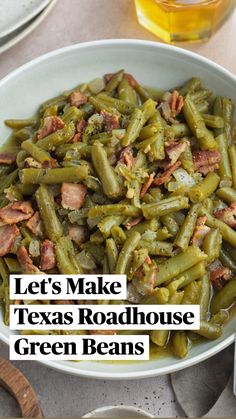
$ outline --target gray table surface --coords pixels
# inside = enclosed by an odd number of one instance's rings
[[[181,409],[175,401],[168,376],[132,381],[97,381],[65,375],[51,370],[35,362],[15,362],[16,366],[25,374],[33,386],[38,396],[45,417],[62,416],[78,417],[95,408],[107,405],[126,404],[140,407],[157,416],[168,417],[176,417],[183,416]],[[12,70],[37,56],[52,50],[77,42],[108,38],[133,38],[157,40],[153,35],[137,24],[133,0],[59,0],[51,13],[39,27],[25,39],[16,46],[0,56],[0,79]],[[236,50],[232,48],[232,39],[236,37],[235,13],[208,43],[183,46],[210,58],[236,73]],[[12,398],[0,387],[0,417],[13,417],[19,415],[18,407]],[[0,356],[8,357],[8,350],[6,346],[0,343]]]

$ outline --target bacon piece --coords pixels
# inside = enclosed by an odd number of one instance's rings
[[[2,224],[15,224],[19,222],[24,220],[28,220],[32,216],[33,212],[33,210],[30,202],[25,202],[17,201],[15,202],[10,204],[0,209],[0,221]]]
[[[61,188],[62,204],[63,208],[72,210],[75,209],[80,209],[82,206],[84,202],[87,191],[87,187],[82,184],[67,183],[63,183]]]
[[[214,212],[214,216],[222,221],[231,227],[235,229],[236,227],[236,202],[234,202],[228,207]]]
[[[56,259],[54,251],[54,245],[50,240],[46,240],[42,243],[41,247],[40,256],[40,268],[43,270],[48,270],[53,269],[56,265]]]
[[[1,152],[0,155],[0,163],[3,164],[10,165],[16,162],[16,158],[15,154],[8,152]]]
[[[129,168],[131,168],[133,167],[135,162],[135,157],[134,159],[133,154],[132,148],[131,146],[127,146],[122,150],[120,154],[119,161],[124,164]]]
[[[178,160],[180,156],[185,150],[188,144],[189,144],[188,141],[177,142],[175,141],[168,141],[170,142],[166,142],[165,147],[166,154],[167,154],[170,160],[169,166],[171,166]]]
[[[81,105],[87,103],[88,99],[86,95],[79,91],[75,92],[72,92],[69,98],[70,104],[73,106],[79,107]]]
[[[143,217],[139,217],[135,218],[129,221],[125,224],[126,229],[128,229],[128,231],[131,227],[135,226],[141,222],[142,218]]]
[[[113,114],[104,110],[103,110],[99,113],[102,115],[104,122],[104,128],[105,132],[109,132],[118,128],[119,126],[119,117],[117,114]]]
[[[30,274],[30,273],[41,274],[42,272],[34,265],[32,260],[29,255],[27,249],[23,246],[21,246],[17,253],[17,257],[20,264],[23,270],[23,272]]]
[[[72,240],[77,244],[79,245],[83,243],[87,240],[88,236],[88,232],[86,227],[85,226],[75,225],[70,225],[68,228],[68,234],[71,239]]]
[[[194,229],[193,234],[190,241],[191,241],[192,244],[200,247],[201,246],[206,235],[209,233],[210,229],[209,227],[205,225],[207,218],[208,217],[204,216],[198,218]]]
[[[171,95],[170,102],[170,107],[172,112],[172,116],[177,116],[181,111],[184,105],[184,100],[183,96],[181,96],[177,90],[174,90]]]
[[[81,119],[81,120],[77,122],[76,129],[77,132],[76,133],[73,138],[72,138],[70,142],[73,143],[75,143],[81,141],[82,136],[85,126],[86,128],[87,122],[83,119]]]
[[[175,163],[166,170],[161,174],[160,174],[154,179],[153,184],[156,185],[161,185],[168,181],[175,170],[181,166],[181,162],[179,161],[178,161]]]
[[[232,274],[229,268],[225,267],[221,264],[220,260],[216,259],[213,263],[208,266],[208,269],[210,273],[210,279],[215,289],[219,290],[223,287],[225,283],[231,279],[232,275]]]
[[[198,172],[203,173],[201,174],[206,175],[210,172],[214,172],[218,170],[219,169],[219,165],[220,164],[216,163],[208,166],[201,166],[198,170]]]
[[[221,159],[221,156],[219,151],[217,150],[200,150],[202,151],[197,151],[193,153],[193,159],[195,170],[198,171],[203,172],[199,169],[203,167],[208,167],[219,163]],[[202,169],[205,170],[207,169]],[[208,170],[211,171],[213,170]]]
[[[155,173],[152,173],[147,180],[143,185],[141,189],[140,196],[142,198],[143,198],[148,190],[152,184],[154,179]]]
[[[39,129],[37,136],[38,139],[41,139],[47,136],[52,133],[56,132],[58,130],[62,129],[64,126],[65,125],[63,121],[60,117],[56,116],[49,116],[44,118],[43,125],[41,129]]]
[[[91,336],[92,335],[115,335],[118,333],[114,330],[110,329],[111,330],[92,330],[89,332]]]
[[[11,225],[7,225],[0,227],[0,256],[5,256],[11,249],[14,243],[16,238],[20,235],[20,231],[19,230],[15,224]]]
[[[43,234],[43,225],[38,211],[36,211],[34,215],[27,221],[26,226],[29,230],[30,230],[37,236],[42,236]]]

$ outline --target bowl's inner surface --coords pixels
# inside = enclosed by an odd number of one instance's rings
[[[227,96],[236,99],[236,81],[235,77],[219,67],[186,51],[154,43],[141,41],[104,41],[73,46],[34,61],[4,79],[0,84],[1,105],[0,110],[0,145],[6,141],[9,131],[4,125],[3,120],[11,118],[23,118],[31,116],[36,110],[40,103],[52,97],[85,81],[91,80],[104,74],[116,71],[121,68],[132,74],[139,80],[141,84],[159,89],[166,89],[180,85],[185,81],[193,76],[201,77],[205,86],[217,94]],[[226,326],[222,337],[216,341],[206,341],[192,348],[187,358],[180,361],[170,357],[163,357],[145,362],[111,363],[87,362],[72,363],[64,361],[58,362],[47,362],[48,365],[73,373],[102,378],[135,378],[166,373],[185,367],[200,361],[222,349],[233,341],[233,335],[236,329],[236,316]],[[2,313],[0,309],[0,337],[7,343],[10,333],[9,328],[3,325]]]

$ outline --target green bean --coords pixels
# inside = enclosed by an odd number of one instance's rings
[[[158,125],[156,123],[152,123],[148,125],[147,125],[141,129],[139,136],[139,140],[143,140],[148,138],[154,135],[158,132]]]
[[[196,223],[200,207],[200,205],[198,204],[192,204],[183,224],[182,225],[179,230],[178,234],[175,240],[175,245],[179,247],[184,251],[187,249],[194,230]]]
[[[208,272],[201,278],[200,283],[201,287],[199,299],[200,311],[200,316],[201,320],[206,320],[207,315],[209,308],[210,299],[211,293],[211,285]]]
[[[135,91],[130,85],[128,81],[124,78],[123,78],[119,84],[118,89],[118,95],[119,99],[120,99],[135,106],[137,106],[137,96]]]
[[[98,227],[101,232],[105,238],[109,237],[111,235],[111,231],[114,226],[118,226],[122,223],[125,218],[123,215],[111,215],[105,217],[98,223]]]
[[[224,187],[222,188],[221,188],[216,191],[216,195],[222,200],[228,204],[230,204],[236,202],[236,193],[235,189],[228,187]]]
[[[150,338],[152,342],[156,345],[160,347],[165,347],[168,341],[170,332],[167,330],[152,330],[150,334]]]
[[[204,337],[207,339],[211,340],[218,339],[222,334],[222,329],[220,325],[215,324],[207,322],[202,320],[200,323],[200,330],[195,330],[194,332],[199,335]]]
[[[182,300],[182,304],[186,305],[197,304],[198,304],[199,300],[199,290],[200,292],[199,282],[195,281],[193,281],[187,285],[184,289],[184,295]]]
[[[142,212],[144,216],[146,219],[150,219],[156,217],[160,217],[182,209],[188,208],[189,204],[188,198],[180,196],[175,196],[170,198],[164,199],[161,201],[157,203],[142,205]]]
[[[147,248],[148,251],[150,255],[170,256],[172,255],[173,250],[173,246],[171,243],[162,241],[158,241],[150,242],[146,240],[142,240],[142,247]]]
[[[155,135],[146,139],[135,144],[135,147],[139,150],[143,150],[145,152],[150,151],[153,144],[157,143],[158,139],[158,134],[155,134]],[[162,149],[158,151],[158,152],[162,152]],[[153,155],[152,158],[153,160]]]
[[[143,112],[144,116],[144,124],[152,117],[156,114],[156,110],[157,102],[149,98],[141,105],[139,109]]]
[[[32,126],[36,124],[37,120],[35,117],[31,117],[33,118],[25,119],[8,119],[4,121],[7,126],[13,129],[20,129],[25,127]]]
[[[156,286],[158,286],[163,283],[169,281],[185,271],[198,264],[198,263],[207,259],[207,255],[201,251],[198,247],[194,246],[189,246],[186,251],[176,255],[165,261],[158,266],[159,270],[157,275]]]
[[[3,194],[5,189],[9,188],[16,180],[18,175],[18,169],[9,174],[6,177],[2,177],[1,181],[0,182],[0,195],[2,195]]]
[[[194,186],[190,189],[189,194],[190,200],[194,203],[198,203],[209,197],[217,188],[219,184],[220,180],[219,176],[214,172],[209,172],[205,178],[200,182]]]
[[[149,230],[153,231],[157,231],[160,224],[156,218],[152,218],[152,219],[147,221],[143,221],[136,225],[130,228],[126,233],[129,236],[132,232],[136,231],[142,234]]]
[[[203,216],[207,216],[207,218],[206,225],[207,225],[212,228],[219,229],[220,232],[224,240],[230,244],[235,247],[236,245],[236,233],[233,229],[223,222],[215,218],[210,214],[208,212],[205,208],[201,208],[201,215]]]
[[[71,122],[76,123],[83,118],[83,113],[81,109],[79,109],[75,106],[69,106],[65,111],[63,116],[62,117],[63,122],[66,124],[70,123]]]
[[[228,145],[231,145],[233,141],[233,123],[234,109],[234,105],[231,99],[223,98],[222,99],[222,108],[224,124],[224,130]]]
[[[82,166],[64,168],[48,169],[49,170],[41,169],[37,169],[33,168],[23,169],[20,174],[20,179],[23,184],[59,184],[64,182],[68,182],[77,183],[81,181],[86,179],[88,175],[88,170],[86,166]]]
[[[62,227],[60,223],[56,214],[53,196],[51,190],[45,185],[41,185],[37,190],[35,195],[36,195],[37,204],[40,212],[41,217],[44,223],[46,232],[49,239],[53,241],[57,241],[62,235]]]
[[[163,288],[156,288],[151,294],[146,296],[142,298],[141,303],[144,304],[167,304],[169,299],[169,291],[167,288],[161,287]]]
[[[209,101],[205,100],[203,100],[203,101],[195,103],[196,108],[200,114],[209,113],[210,108],[210,104]]]
[[[43,164],[48,164],[49,166],[52,164],[53,160],[49,153],[48,153],[42,149],[40,149],[37,145],[33,143],[29,140],[25,141],[21,144],[22,149],[28,152],[34,159]]]
[[[149,152],[149,159],[150,161],[157,160],[162,160],[165,158],[164,139],[164,130],[160,130],[156,135],[156,140],[155,142],[151,144],[151,148]]]
[[[64,128],[53,133],[37,141],[37,146],[42,149],[46,151],[54,151],[54,149],[70,141],[73,137],[75,133],[75,126],[73,122],[68,123],[70,124],[64,126]]]
[[[236,145],[234,144],[233,144],[228,148],[228,152],[231,166],[232,176],[233,185],[236,190]]]
[[[226,284],[218,293],[214,294],[214,295],[211,302],[211,312],[214,314],[218,312],[220,310],[229,308],[232,305],[236,298],[236,278],[234,278],[227,282]]]
[[[183,86],[179,91],[180,95],[181,95],[185,96],[187,93],[191,93],[196,91],[200,89],[201,89],[201,79],[196,77],[194,77],[192,78],[186,82]]]
[[[3,284],[5,287],[8,286],[9,282],[9,272],[6,264],[3,258],[1,256],[0,259],[0,276],[2,280]]]
[[[219,230],[220,229],[211,229],[204,239],[203,242],[203,250],[208,256],[208,263],[212,263],[214,260],[219,258],[220,252],[222,245],[222,236]]]
[[[132,115],[129,123],[124,137],[122,140],[122,146],[125,147],[134,142],[139,136],[141,130],[144,124],[144,116],[143,112],[139,109],[135,109]]]
[[[106,253],[108,261],[109,269],[111,273],[115,272],[115,268],[117,263],[118,255],[118,250],[115,242],[113,238],[110,238],[106,240]]]
[[[16,273],[14,274],[21,273],[22,273],[22,268],[17,259],[16,259],[9,257],[5,257],[4,260],[10,273]]]
[[[177,281],[184,277],[184,281],[181,281],[181,282],[178,287],[178,289],[181,289],[185,287],[192,282],[199,279],[204,275],[206,271],[205,264],[204,262],[200,262],[198,263],[189,269],[188,269],[177,276],[175,280]]]
[[[110,274],[108,259],[107,255],[105,255],[103,261],[103,274]]]
[[[105,87],[105,90],[108,92],[112,92],[116,89],[123,78],[124,72],[124,70],[123,69],[118,72],[112,75],[111,79],[108,81]]]
[[[19,183],[19,184],[16,185],[16,188],[19,192],[21,194],[24,196],[25,195],[29,195],[29,196],[34,194],[37,188],[37,186],[36,185],[32,185]]]
[[[214,102],[213,111],[213,112],[215,116],[221,116],[219,117],[223,118],[223,109],[222,98],[220,97],[216,97]],[[219,128],[214,130],[216,137],[224,132],[224,129],[223,128]]]
[[[90,235],[90,239],[91,243],[96,244],[100,244],[104,242],[104,237],[100,231],[101,230],[97,230],[92,234]]]
[[[63,238],[59,238],[55,245],[55,250],[58,268],[60,273],[63,274],[76,274],[80,273],[76,268],[70,258],[69,259],[68,251],[63,241],[61,239]]]
[[[209,321],[209,323],[217,324],[220,325],[224,325],[229,319],[229,314],[227,310],[220,310],[220,311],[213,315]]]
[[[230,164],[228,152],[227,138],[224,134],[220,134],[216,139],[221,156],[221,159],[219,165],[219,170],[220,176],[222,180],[231,183],[232,177],[231,169]],[[231,185],[226,185],[229,186]]]
[[[99,112],[104,110],[112,114],[116,112],[116,109],[110,105],[105,104],[100,98],[91,96],[90,95],[89,100],[90,104],[97,110],[95,111],[99,111]]]
[[[139,243],[141,237],[139,233],[137,232],[133,232],[127,239],[124,244],[119,254],[119,256],[117,262],[115,274],[125,274],[131,259],[133,251],[135,250]]]
[[[206,125],[211,128],[223,128],[224,126],[224,121],[222,117],[216,115],[206,114],[202,114],[203,119]]]
[[[188,98],[186,98],[185,101],[184,108],[183,106],[184,115],[191,130],[197,139],[199,143],[200,149],[205,150],[217,148],[217,144],[212,133],[212,132],[207,129],[204,121],[200,113],[197,109],[194,103]]]
[[[109,96],[104,93],[101,93],[96,96],[96,99],[101,100],[101,102],[110,107],[115,109],[122,114],[127,115],[131,115],[135,108],[134,107],[134,106],[129,103],[125,102],[122,100],[115,98]]]
[[[99,178],[102,184],[102,189],[103,187],[104,194],[111,198],[119,196],[121,192],[119,183],[117,179],[116,175],[108,160],[106,152],[102,145],[95,143],[92,147],[92,161]]]
[[[116,225],[111,228],[111,234],[113,238],[114,239],[116,244],[119,245],[123,244],[127,238],[126,234],[120,226],[119,226]]]
[[[110,215],[122,215],[130,216],[135,218],[140,216],[141,214],[141,210],[131,205],[123,204],[116,204],[112,205],[100,205],[89,209],[88,213],[88,217],[92,218],[100,216],[105,217],[103,216]]]
[[[143,102],[147,101],[150,97],[150,95],[148,91],[142,86],[139,84],[138,83],[135,87],[135,89],[138,94],[140,98]]]
[[[45,112],[47,109],[52,107],[53,106],[57,106],[60,111],[66,104],[66,98],[64,95],[60,95],[46,101],[42,104],[40,108],[40,112],[41,114]]]
[[[162,241],[167,239],[171,237],[171,235],[167,228],[168,227],[164,227],[162,228],[157,230],[156,233],[156,240],[158,241]]]
[[[17,140],[21,142],[29,139],[32,137],[32,130],[28,128],[22,128],[22,129],[15,131],[14,132],[14,136]]]
[[[5,308],[4,315],[4,324],[7,326],[9,326],[10,307],[9,289],[9,288],[10,287],[5,287],[4,290],[4,310]]]
[[[178,123],[180,124],[174,124],[170,126],[168,125],[164,128],[164,132],[166,137],[171,138],[181,138],[187,136],[189,136],[191,132],[187,124],[183,123]]]
[[[171,350],[175,356],[179,358],[183,358],[187,355],[188,351],[189,344],[188,342],[188,338],[185,332],[183,331],[175,331],[174,333],[173,331],[173,336],[171,340]]]
[[[227,251],[226,249],[222,247],[220,251],[220,260],[224,266],[228,267],[232,272],[236,274],[236,264],[232,257],[231,256]]]

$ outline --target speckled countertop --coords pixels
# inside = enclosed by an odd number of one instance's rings
[[[98,381],[70,376],[50,370],[35,362],[15,362],[16,366],[25,374],[36,391],[45,417],[78,417],[98,407],[109,405],[120,405],[125,404],[140,407],[156,416],[167,417],[183,417],[183,413],[175,400],[168,376],[131,381]],[[40,55],[56,48],[83,41],[108,38],[133,38],[157,40],[153,35],[137,24],[133,0],[59,0],[50,14],[38,28],[16,46],[0,56],[0,78],[18,66]],[[191,45],[185,47],[210,58],[236,74],[236,68],[235,51],[232,47],[232,40],[236,38],[236,15],[235,13],[208,43]],[[14,417],[19,416],[19,410],[14,400],[0,387],[0,417]],[[8,357],[8,348],[0,342],[0,356]]]

